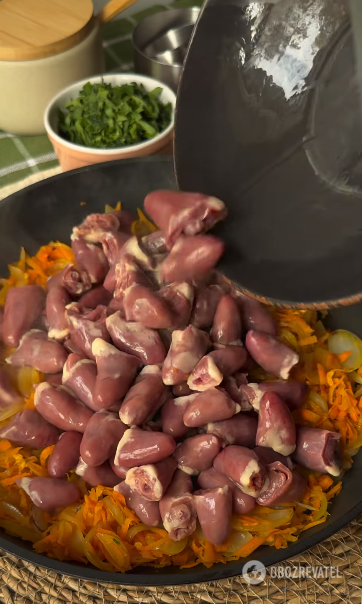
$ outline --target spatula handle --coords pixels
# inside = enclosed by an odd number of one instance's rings
[[[108,22],[119,14],[124,10],[128,8],[134,4],[138,0],[110,0],[103,8],[98,14],[97,17],[101,25],[102,25]]]

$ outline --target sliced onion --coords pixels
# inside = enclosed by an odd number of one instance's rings
[[[103,503],[108,510],[110,511],[114,518],[121,527],[124,524],[125,520],[125,516],[123,512],[119,507],[115,505],[111,498],[107,496],[107,497],[104,498]]]
[[[183,551],[187,545],[188,541],[188,537],[176,542],[170,539],[165,540],[161,539],[160,541],[155,541],[152,546],[151,550],[159,551],[166,555],[171,556],[175,555]]]
[[[11,417],[17,413],[19,411],[23,409],[24,405],[24,401],[23,399],[19,397],[19,398],[12,402],[9,406],[5,406],[1,409],[0,410],[0,421],[3,421]]]
[[[17,384],[21,394],[24,398],[29,398],[31,394],[34,390],[34,386],[42,382],[43,378],[42,374],[35,369],[28,366],[24,366],[19,369],[17,375]]]
[[[330,335],[328,339],[328,346],[331,353],[338,355],[349,351],[352,353],[341,365],[342,369],[349,371],[354,371],[362,365],[362,342],[360,338],[354,334],[346,330],[337,330]]]
[[[258,532],[281,526],[288,523],[291,519],[295,510],[292,506],[282,509],[274,509],[265,507],[264,509],[260,509],[261,506],[257,506],[252,513],[248,514],[248,516],[253,517],[258,521],[258,525],[253,526],[253,530],[257,528]],[[243,522],[243,515],[237,517],[233,517],[231,524],[232,528],[237,530],[246,531],[250,528],[250,524]]]
[[[119,571],[124,572],[131,568],[129,554],[127,549],[123,542],[119,538],[114,532],[112,535],[98,532],[96,536],[97,538],[103,546],[103,552],[108,561]]]
[[[328,505],[328,501],[325,494],[323,492],[317,491],[312,491],[311,493],[311,497],[318,499],[319,499],[321,504],[319,509],[317,513],[313,516],[313,521],[316,521],[320,519],[326,514]]]
[[[357,438],[353,443],[349,449],[347,449],[346,453],[352,457],[358,452],[362,445],[362,433],[360,432]]]
[[[314,507],[306,504],[300,503],[302,502],[297,501],[296,504],[297,506],[302,508],[305,509],[313,511],[317,511],[317,508]]]
[[[86,536],[84,540],[84,552],[89,562],[98,568],[105,571],[112,572],[114,571],[114,567],[110,563],[102,561],[97,554],[97,553],[91,542],[94,537],[96,537],[99,526],[97,525],[92,528]]]
[[[79,528],[81,527],[81,523],[79,517],[77,514],[80,508],[79,509],[79,504],[76,504],[69,506],[61,511],[59,514],[59,520],[64,520],[70,523],[76,524]]]
[[[167,531],[164,530],[166,529],[162,529],[155,527],[148,526],[142,523],[139,524],[134,526],[129,529],[128,534],[129,538],[131,539],[135,536],[140,532],[144,531],[151,532],[155,533],[159,535],[163,538],[166,538],[168,535]]]
[[[28,284],[28,275],[25,273],[19,268],[13,265],[9,265],[9,269],[10,277],[12,277],[15,281],[15,287],[19,287]]]
[[[27,526],[21,525],[16,522],[0,519],[0,527],[4,528],[6,532],[10,534],[20,538],[26,541],[32,541],[30,542],[35,543],[42,538],[42,533],[38,529]]]
[[[7,516],[9,516],[18,522],[23,525],[27,524],[27,520],[25,517],[18,508],[14,505],[10,503],[4,501],[5,502],[1,501],[3,502],[0,502],[0,512],[4,513]]]
[[[319,321],[316,323],[315,330],[315,334],[318,339],[319,340],[327,334],[327,332],[323,323],[321,322],[323,321]]]
[[[328,406],[325,400],[316,392],[312,390],[309,395],[310,400],[316,405],[324,412],[322,413],[328,413]]]
[[[38,506],[33,505],[31,509],[31,515],[34,523],[37,528],[42,532],[43,532],[48,528],[49,524],[46,519],[45,516],[44,511],[37,507]]]
[[[358,384],[362,385],[362,376],[359,375],[357,371],[353,371],[355,372],[350,373],[350,378],[354,380],[354,382],[358,383]]]
[[[354,395],[356,399],[360,397],[361,395],[362,397],[362,386],[360,386],[354,394]]]
[[[247,543],[253,538],[249,531],[233,531],[230,536],[228,542],[228,547],[223,553],[226,557],[231,556],[239,549]]]
[[[72,527],[72,531],[71,535],[68,539],[66,544],[71,557],[75,560],[85,563],[87,562],[87,558],[85,552],[85,539],[81,530],[77,524],[70,523]]]

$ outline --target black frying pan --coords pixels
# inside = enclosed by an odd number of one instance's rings
[[[324,307],[355,303],[362,299],[362,112],[354,43],[349,14],[349,0],[272,0],[268,3],[245,0],[207,0],[190,47],[179,91],[175,139],[176,167],[179,186],[184,190],[194,190],[218,196],[227,203],[232,218],[218,230],[227,240],[227,252],[222,265],[225,273],[245,290],[263,301],[297,307]]]
[[[0,273],[7,277],[7,264],[18,260],[20,247],[24,246],[31,255],[41,246],[53,239],[68,242],[72,227],[83,219],[88,213],[102,211],[106,203],[113,205],[122,200],[124,208],[135,209],[142,204],[146,194],[154,188],[175,188],[172,160],[168,158],[148,158],[100,164],[59,175],[28,187],[0,202]],[[109,573],[76,563],[60,562],[34,552],[31,545],[0,532],[0,547],[19,557],[57,572],[91,580],[132,585],[171,585],[203,582],[221,579],[241,574],[245,560],[215,565],[210,570],[200,566],[186,570],[171,567],[155,570],[148,568],[140,568],[126,574]],[[317,544],[337,531],[362,512],[362,493],[360,487],[362,467],[362,453],[355,457],[354,467],[345,475],[342,492],[333,502],[327,522],[304,533],[298,541],[287,549],[278,550],[268,547],[262,547],[252,555],[267,566],[276,564]],[[332,325],[351,329],[362,337],[362,314],[359,307],[352,307],[344,317],[345,308],[331,314]]]

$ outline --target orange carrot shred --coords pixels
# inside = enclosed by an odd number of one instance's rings
[[[341,364],[342,364],[354,353],[351,351],[346,351],[337,356]]]
[[[254,538],[237,550],[236,551],[234,555],[238,557],[246,557],[250,555],[252,553],[261,545],[265,542],[265,538],[261,537],[254,537]]]
[[[320,418],[320,415],[311,411],[307,409],[300,409],[300,416],[305,420],[309,422],[314,423],[318,422]]]

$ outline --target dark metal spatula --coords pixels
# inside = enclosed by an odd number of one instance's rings
[[[325,308],[356,303],[362,300],[362,110],[360,89],[362,85],[362,0],[283,0],[273,3],[248,0],[206,0],[189,48],[179,89],[175,137],[175,161],[178,184],[181,189],[200,191],[223,199],[229,208],[229,218],[216,231],[226,242],[226,251],[219,269],[245,292],[265,302],[299,308]]]

